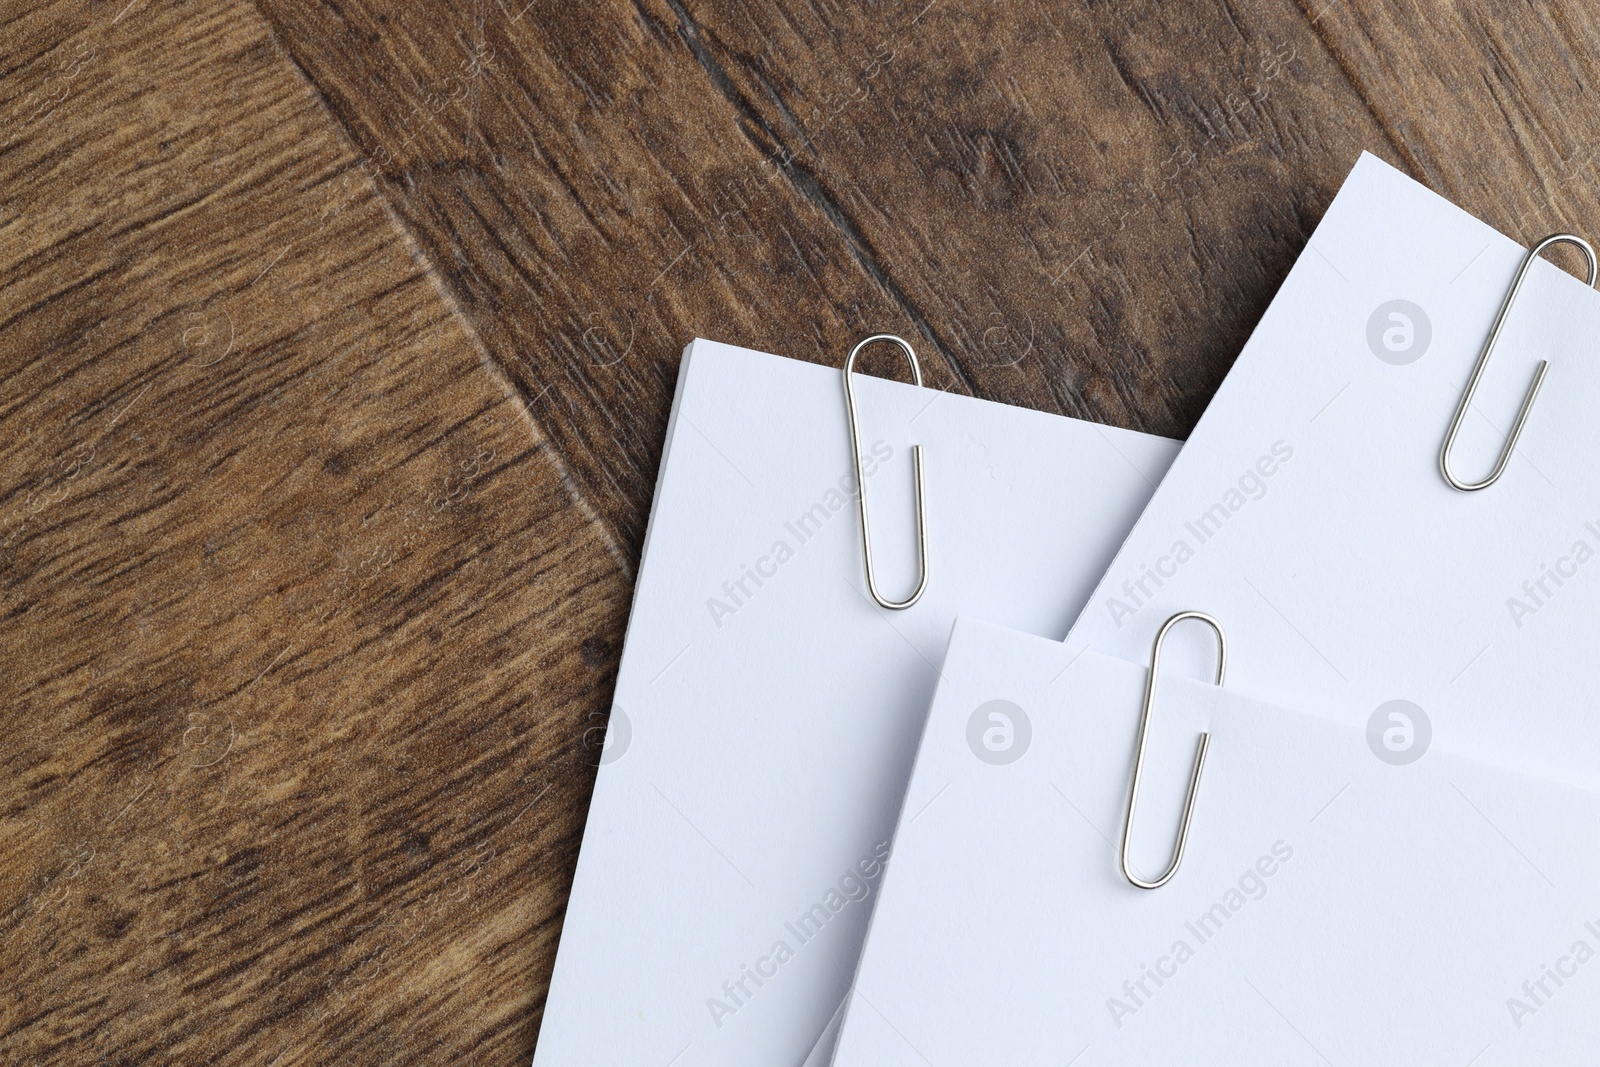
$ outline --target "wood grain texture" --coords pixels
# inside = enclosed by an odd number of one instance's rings
[[[1188,432],[1360,149],[1373,150],[1524,241],[1595,218],[1597,16],[1587,5],[1356,0],[777,3],[721,0],[471,0],[115,0],[0,1],[0,858],[0,1063],[526,1063],[531,1056],[593,772],[586,762],[606,708],[680,351],[695,334],[832,364],[862,332],[892,329],[916,340],[933,386],[1176,436]]]
[[[553,455],[395,225],[333,123],[248,4],[145,1],[117,21],[117,7],[69,2],[7,13],[0,153],[0,421],[0,710],[0,1064],[526,1062],[592,777],[583,743],[608,703],[627,583],[600,530],[567,490]]]
[[[1380,2],[1335,3],[1324,9],[1314,28],[1371,106],[1410,173],[1504,232],[1529,246],[1550,232],[1567,229],[1594,240],[1600,236],[1600,186],[1594,179],[1600,164],[1600,98],[1592,88],[1600,82],[1600,10],[1591,4],[1441,4],[1411,0]]]
[[[1388,150],[1382,129],[1301,11],[1285,0],[1238,8],[1220,0],[1191,4],[753,4],[723,0],[607,0],[582,6],[481,4],[444,13],[367,0],[325,7],[296,0],[261,0],[281,38],[380,173],[380,187],[444,271],[444,281],[563,453],[579,486],[631,553],[640,542],[676,356],[694,334],[834,364],[863,332],[892,329],[918,339],[935,386],[1168,434],[1185,434],[1360,149]]]

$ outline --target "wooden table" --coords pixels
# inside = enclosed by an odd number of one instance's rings
[[[5,0],[0,18],[0,1064],[527,1063],[532,1052],[591,785],[680,349],[695,334],[834,365],[858,335],[886,329],[916,341],[932,386],[1180,437],[1189,430],[1360,150],[1374,151],[1519,239],[1567,228],[1595,235],[1600,18],[1592,4],[1342,0],[799,4],[673,0],[403,2],[276,0]]]

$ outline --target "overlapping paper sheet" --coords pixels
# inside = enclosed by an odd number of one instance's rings
[[[846,993],[889,850],[889,841],[949,630],[958,612],[1061,639],[1177,450],[1170,441],[863,376],[858,391],[876,557],[885,593],[902,597],[916,583],[910,446],[921,443],[925,456],[930,579],[923,601],[905,612],[887,613],[866,598],[839,371],[697,339],[684,359],[598,776],[536,1054],[537,1067],[797,1066],[804,1060]]]
[[[1231,686],[1246,693],[1360,727],[1383,716],[1390,701],[1407,701],[1417,732],[1454,751],[1580,784],[1600,784],[1600,417],[1600,296],[1552,262],[1536,262],[1512,311],[1456,450],[1456,470],[1470,479],[1488,473],[1540,359],[1549,359],[1549,373],[1508,470],[1496,485],[1477,493],[1457,492],[1440,475],[1437,456],[1453,411],[1525,249],[1372,156],[1361,157],[1069,637],[1069,644],[1143,663],[1160,622],[1178,610],[1200,608],[1223,620],[1232,644]],[[1174,646],[1174,665],[1195,672],[1211,653],[1201,640],[1192,648]]]
[[[1101,1067],[1105,1065],[1535,1065],[1593,1063],[1600,1022],[1600,796],[1431,750],[1411,760],[1357,730],[1163,672],[1152,719],[1149,763],[1135,827],[1137,868],[1149,875],[1165,868],[1199,730],[1213,734],[1185,860],[1169,884],[1148,893],[1125,882],[1116,862],[1146,671],[1138,665],[965,619],[957,623],[912,778],[888,871],[839,1040],[834,1067]]]

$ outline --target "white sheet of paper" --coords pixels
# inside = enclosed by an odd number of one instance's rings
[[[1600,296],[1551,262],[1536,262],[1509,320],[1457,449],[1456,471],[1474,478],[1487,474],[1540,357],[1551,367],[1511,465],[1497,485],[1475,494],[1453,491],[1439,473],[1437,457],[1449,421],[1524,249],[1370,155],[1361,157],[1068,639],[1068,643],[1143,663],[1160,622],[1179,609],[1200,608],[1226,621],[1233,648],[1231,684],[1243,693],[1362,726],[1391,700],[1416,704],[1439,742],[1465,754],[1587,786],[1600,786],[1600,677],[1593,622],[1600,608]]]
[[[860,375],[864,449],[875,458],[866,484],[884,593],[903,597],[916,575],[910,445],[923,444],[931,579],[921,603],[901,613],[881,611],[866,597],[839,371],[697,339],[686,351],[616,688],[613,718],[598,776],[536,1053],[537,1067],[752,1065],[798,1067],[848,990],[946,638],[958,612],[1061,638],[1176,452],[1175,442]]]
[[[1600,862],[1600,796],[1433,751],[1405,766],[1379,758],[1362,731],[1248,700],[1228,689],[1163,674],[1152,719],[1150,751],[1135,829],[1139,870],[1154,875],[1167,861],[1199,730],[1213,733],[1186,856],[1174,879],[1158,891],[1136,890],[1121,877],[1117,859],[1145,675],[1140,666],[963,618],[954,630],[834,1060],[835,1067],[1191,1065],[1475,1065],[1592,1063],[1600,1030]],[[972,723],[998,730],[997,706],[1010,722],[1013,763],[984,761]]]

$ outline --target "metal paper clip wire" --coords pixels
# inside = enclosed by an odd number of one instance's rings
[[[1588,269],[1587,285],[1595,287],[1600,268],[1594,249],[1582,237],[1564,233],[1549,236],[1537,243],[1523,258],[1489,331],[1488,337],[1450,424],[1439,455],[1440,470],[1447,482],[1455,489],[1464,492],[1478,491],[1493,485],[1505,471],[1548,370],[1548,361],[1541,360],[1500,454],[1488,476],[1479,482],[1463,482],[1455,476],[1450,467],[1450,454],[1512,306],[1531,266],[1544,250],[1556,244],[1567,243],[1578,247],[1586,258]]]
[[[927,548],[922,453],[920,444],[912,446],[919,576],[915,589],[907,599],[897,602],[886,599],[878,590],[874,576],[866,493],[866,474],[864,469],[852,379],[853,366],[861,351],[875,342],[888,341],[900,347],[910,365],[914,386],[922,386],[922,376],[917,358],[910,344],[896,335],[878,334],[866,337],[851,350],[843,366],[843,380],[852,449],[854,457],[862,533],[862,544],[867,588],[870,596],[881,607],[888,610],[902,610],[913,606],[924,593],[928,581]]]
[[[1134,767],[1120,852],[1121,871],[1126,879],[1137,888],[1152,890],[1165,885],[1176,873],[1183,859],[1200,781],[1209,746],[1210,734],[1206,732],[1200,735],[1177,838],[1171,861],[1165,872],[1153,881],[1145,880],[1133,872],[1129,857],[1131,836],[1144,763],[1151,711],[1156,690],[1161,652],[1165,638],[1174,625],[1189,618],[1203,621],[1213,629],[1218,639],[1218,657],[1215,684],[1221,687],[1225,676],[1227,652],[1226,637],[1219,623],[1210,615],[1196,611],[1186,611],[1171,616],[1161,627],[1154,641],[1143,701]]]

